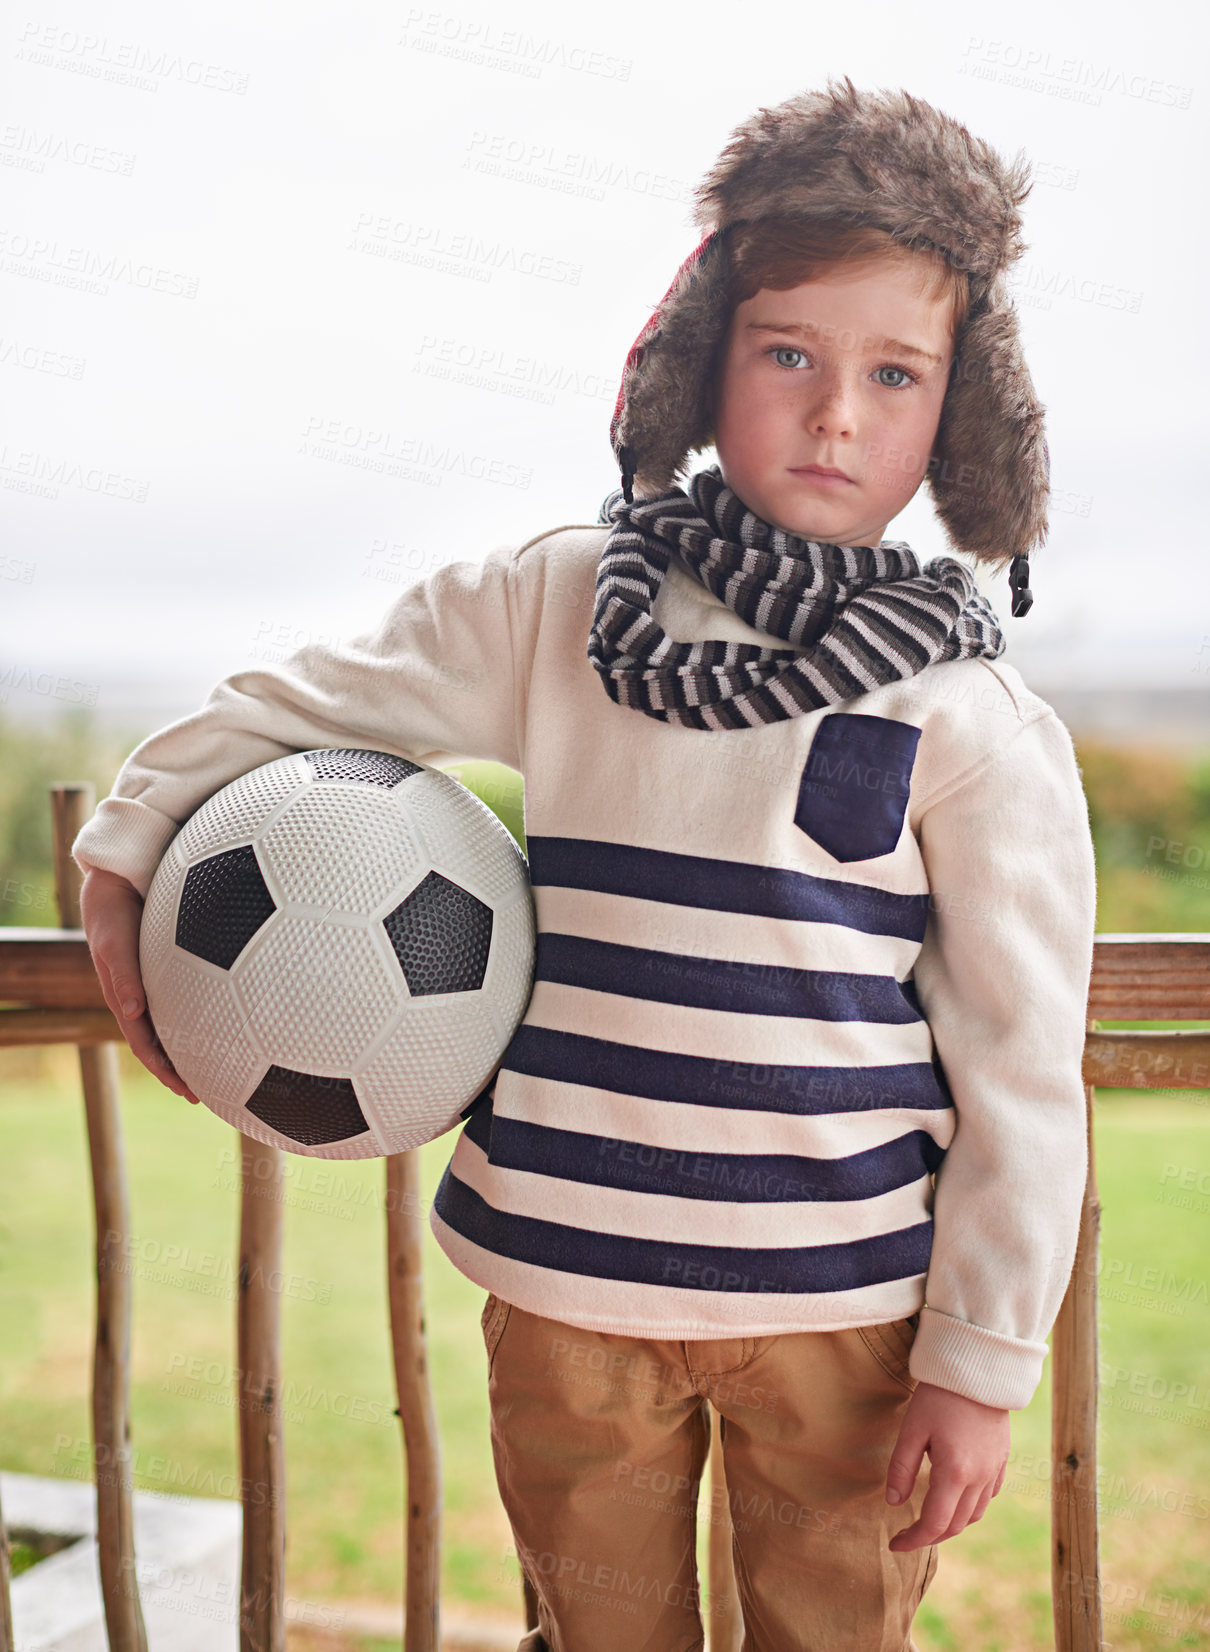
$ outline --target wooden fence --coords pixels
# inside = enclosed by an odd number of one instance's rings
[[[110,1652],[147,1652],[134,1563],[129,1394],[132,1281],[122,1265],[130,1224],[118,1094],[116,1045],[124,1040],[103,998],[80,923],[79,874],[69,847],[95,805],[92,786],[67,785],[51,788],[59,929],[0,929],[0,1004],[0,1047],[67,1042],[78,1046],[90,1152],[97,1240],[97,1287],[93,1381],[93,1447],[100,1571]],[[1210,934],[1119,935],[1096,936],[1083,1069],[1086,1085],[1089,1171],[1073,1274],[1051,1336],[1052,1425],[1051,1561],[1056,1652],[1100,1652],[1102,1645],[1096,1474],[1098,1360],[1097,1279],[1100,1212],[1093,1151],[1094,1087],[1210,1088],[1210,1031],[1100,1031],[1097,1020],[1210,1021]],[[279,1297],[266,1284],[282,1261],[282,1151],[243,1135],[237,1346],[240,1475],[244,1490],[240,1617],[240,1652],[285,1652],[285,1509]],[[386,1244],[390,1325],[405,1458],[405,1652],[438,1652],[440,1641],[441,1476],[437,1429],[428,1376],[422,1297],[422,1218],[417,1150],[386,1157]],[[732,1570],[730,1524],[716,1520],[709,1539],[710,1652],[737,1652],[743,1631]],[[0,1510],[0,1652],[12,1650],[6,1539]],[[711,1413],[710,1475],[716,1489],[725,1485],[718,1416]],[[528,1578],[522,1578],[524,1627],[537,1626],[536,1600]]]

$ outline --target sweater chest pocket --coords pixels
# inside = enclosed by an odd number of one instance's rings
[[[839,863],[876,858],[891,853],[898,844],[906,813],[913,767],[921,732],[917,726],[883,717],[834,712],[820,719],[799,784],[794,820],[797,826]]]

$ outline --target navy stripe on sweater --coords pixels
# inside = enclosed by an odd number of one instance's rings
[[[790,1154],[753,1154],[675,1149],[519,1121],[481,1109],[471,1118],[464,1132],[496,1167],[540,1174],[578,1183],[685,1198],[743,1203],[830,1202],[875,1198],[935,1173],[947,1154],[926,1131],[915,1130],[880,1145],[839,1158],[821,1158]]]
[[[809,1246],[763,1247],[711,1246],[615,1235],[495,1209],[447,1166],[433,1200],[435,1211],[451,1229],[485,1250],[529,1265],[592,1278],[713,1291],[805,1294],[850,1291],[927,1273],[932,1248],[933,1219],[883,1235],[846,1242]]]
[[[862,1067],[751,1063],[654,1050],[581,1034],[529,1025],[523,1021],[506,1049],[500,1070],[662,1101],[802,1115],[865,1111],[891,1107],[942,1109],[954,1106],[939,1063],[921,1062]]]
[[[927,924],[929,895],[892,893],[872,887],[780,868],[580,838],[526,835],[530,884],[576,888],[717,911],[742,912],[748,915],[837,924],[857,931],[923,941]]]
[[[678,954],[554,932],[542,932],[537,937],[534,979],[667,1004],[720,1011],[817,1019],[826,1021],[906,1024],[923,1019],[894,977],[865,973],[831,971],[780,964],[741,963],[698,955]]]

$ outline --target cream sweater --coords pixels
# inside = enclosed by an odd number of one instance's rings
[[[238,672],[217,686],[202,708],[139,745],[73,846],[77,863],[122,873],[144,894],[178,825],[228,780],[295,749],[362,744],[434,764],[489,757],[523,772],[526,840],[539,934],[532,999],[493,1081],[465,1116],[428,1220],[454,1265],[482,1287],[539,1315],[609,1333],[712,1340],[860,1326],[920,1313],[911,1375],[997,1407],[1023,1408],[1033,1397],[1072,1266],[1087,1168],[1082,1062],[1095,916],[1095,867],[1086,805],[1068,729],[1002,660],[949,661],[841,704],[758,728],[715,732],[664,723],[611,701],[586,655],[604,527],[577,525],[446,567],[400,594],[377,629],[336,647],[308,645],[278,668]],[[673,563],[653,612],[671,638],[768,641]]]

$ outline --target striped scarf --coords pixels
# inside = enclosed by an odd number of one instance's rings
[[[937,557],[923,567],[907,543],[884,540],[876,547],[850,547],[811,541],[769,524],[749,510],[713,465],[655,499],[626,503],[619,488],[602,502],[599,524],[615,524],[601,554],[588,656],[613,701],[659,719],[703,729],[726,730],[758,726],[838,703],[942,661],[1002,654],[1006,643],[996,618],[968,568],[951,556]],[[652,605],[673,554],[694,577],[758,631],[793,645],[782,649],[724,640],[672,641],[652,618]]]

